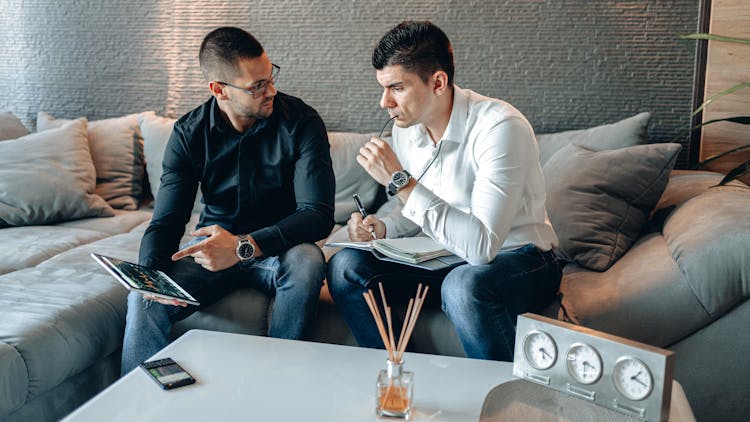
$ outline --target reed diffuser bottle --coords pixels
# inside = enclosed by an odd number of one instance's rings
[[[386,362],[386,369],[382,369],[379,373],[376,385],[376,393],[377,401],[376,412],[378,416],[395,417],[409,419],[412,408],[413,387],[414,383],[414,376],[413,372],[403,371],[403,361],[399,362],[394,362],[389,359]]]
[[[365,293],[364,297],[373,316],[387,352],[386,368],[379,371],[376,383],[376,415],[381,416],[409,419],[413,409],[414,373],[407,371],[403,371],[403,355],[429,288],[429,286],[422,291],[422,285],[418,284],[416,298],[410,300],[408,305],[404,324],[398,339],[394,336],[391,312],[386,300],[382,284],[379,284],[385,318],[381,315],[375,298],[371,290]]]

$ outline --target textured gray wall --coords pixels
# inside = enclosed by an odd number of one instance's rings
[[[88,116],[91,120],[148,110],[175,117],[203,102],[208,93],[197,64],[197,51],[203,35],[217,26],[236,25],[253,32],[282,71],[278,89],[303,98],[320,112],[330,130],[378,131],[387,115],[377,107],[380,93],[369,59],[373,46],[386,30],[404,19],[430,19],[442,28],[454,42],[458,85],[511,102],[527,115],[538,133],[580,128],[614,121],[646,110],[655,114],[651,129],[655,139],[665,140],[689,124],[695,61],[695,43],[676,40],[675,33],[697,30],[699,0],[646,0],[636,1],[544,0],[488,1],[454,0],[413,1],[269,0],[204,1],[168,0],[115,1],[93,0],[0,0],[0,78],[6,91],[0,99],[0,111],[12,111],[33,129],[36,112],[42,109],[58,117]]]

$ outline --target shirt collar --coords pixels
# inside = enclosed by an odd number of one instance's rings
[[[212,97],[210,106],[209,117],[209,125],[211,132],[217,131],[225,135],[237,134],[237,131],[226,121],[222,118],[216,99]],[[239,135],[252,135],[259,132],[268,125],[270,120],[275,118],[276,112],[276,108],[279,104],[274,97],[274,112],[268,118],[256,120],[255,124],[247,131],[243,134]]]
[[[449,122],[443,135],[439,141],[447,141],[461,143],[465,140],[466,123],[468,118],[469,108],[469,94],[467,90],[462,89],[454,84],[453,97],[453,103]],[[421,146],[432,143],[423,124],[419,124],[413,133],[412,142],[418,142]]]
[[[443,140],[460,143],[465,141],[466,126],[469,110],[469,95],[467,91],[462,89],[454,84],[454,93],[452,110],[448,125],[441,140]]]
[[[212,97],[209,108],[209,125],[211,132],[217,131],[222,133],[226,133],[229,128],[227,123],[221,117],[217,101],[216,101],[215,97]]]

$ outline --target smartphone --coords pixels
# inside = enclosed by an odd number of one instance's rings
[[[195,383],[196,381],[190,374],[181,367],[171,358],[166,358],[142,363],[141,362],[140,367],[147,372],[152,379],[163,389],[171,389]]]

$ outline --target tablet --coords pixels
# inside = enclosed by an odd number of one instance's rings
[[[176,299],[194,305],[200,305],[200,303],[182,288],[166,274],[160,271],[152,269],[133,263],[91,252],[91,256],[121,283],[130,290],[138,292],[145,295],[150,295],[167,299]]]

